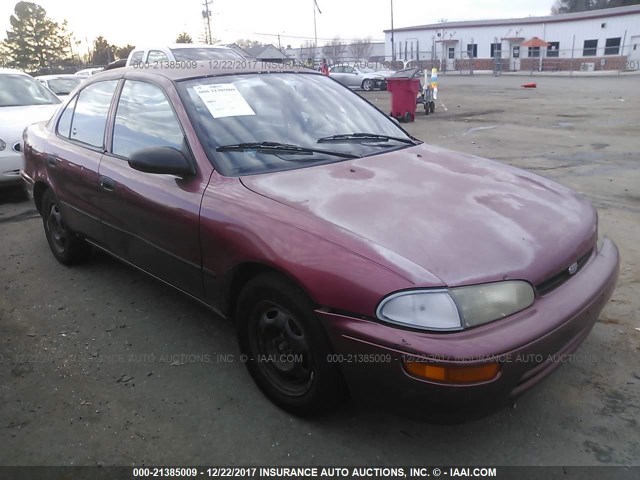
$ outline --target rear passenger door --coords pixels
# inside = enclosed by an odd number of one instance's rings
[[[133,152],[150,147],[171,147],[181,151],[197,167],[188,144],[180,121],[162,87],[155,84],[137,80],[125,80],[115,111],[111,143],[101,162],[99,174],[103,188],[102,205],[108,249],[128,262],[196,297],[202,297],[201,256],[199,238],[199,214],[201,201],[210,173],[198,171],[195,175],[182,178],[171,175],[140,172],[128,166],[128,158]]]
[[[79,92],[72,101],[67,104],[56,125],[56,141],[51,142],[47,152],[47,171],[50,183],[59,201],[65,219],[70,229],[83,234],[97,242],[102,243],[102,228],[99,219],[100,211],[98,200],[101,194],[98,170],[105,147],[104,143],[108,114],[118,80],[109,80],[90,84]]]

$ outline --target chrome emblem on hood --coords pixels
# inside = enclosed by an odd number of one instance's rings
[[[570,275],[574,275],[577,272],[578,268],[578,264],[579,263],[575,262],[568,268],[568,272]]]

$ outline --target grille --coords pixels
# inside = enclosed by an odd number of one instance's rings
[[[577,269],[573,274],[569,273],[569,267],[565,268],[560,272],[540,283],[536,287],[537,293],[542,296],[547,294],[559,287],[580,271],[588,261],[593,252],[593,248],[577,260]]]

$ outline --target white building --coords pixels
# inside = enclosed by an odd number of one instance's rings
[[[640,5],[568,14],[514,19],[451,22],[393,29],[393,45],[390,30],[385,30],[385,60],[417,61],[432,63],[444,70],[548,70],[640,70]],[[543,40],[537,47],[526,47],[535,38]]]

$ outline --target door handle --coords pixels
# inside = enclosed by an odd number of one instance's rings
[[[50,154],[46,154],[47,165],[51,166],[52,167],[56,167],[57,165],[61,160],[61,159],[55,156]]]
[[[105,176],[102,176],[100,180],[100,184],[101,188],[107,191],[111,192],[115,190],[115,186],[116,184],[114,180],[109,177]]]

